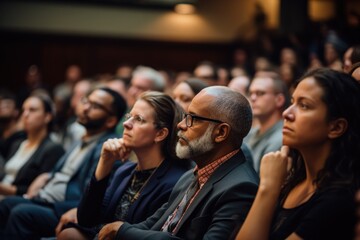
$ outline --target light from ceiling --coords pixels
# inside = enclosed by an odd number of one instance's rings
[[[186,4],[183,3],[175,5],[174,10],[176,13],[186,15],[195,13],[196,9],[194,5],[190,4]]]

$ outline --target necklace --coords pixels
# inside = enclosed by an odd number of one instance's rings
[[[164,160],[162,160],[159,165],[155,168],[147,178],[140,188],[134,195],[130,200],[130,202],[131,204],[136,201],[139,197],[141,193],[149,181],[155,173],[163,161]],[[131,186],[133,188],[136,183],[137,177],[135,172],[134,175],[132,179]]]

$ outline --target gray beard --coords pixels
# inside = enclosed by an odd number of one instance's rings
[[[184,137],[182,136],[183,140],[187,141],[187,145],[183,146],[178,142],[177,141],[176,150],[176,155],[181,159],[191,159],[195,157],[203,154],[213,149],[214,145],[212,141],[211,136],[214,126],[209,125],[209,126],[206,131],[200,138],[190,141]]]

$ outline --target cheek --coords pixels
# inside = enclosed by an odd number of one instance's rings
[[[153,130],[146,130],[144,129],[140,130],[139,128],[139,131],[134,131],[132,139],[129,141],[131,141],[131,145],[136,146],[140,146],[138,147],[144,146],[148,146],[154,143],[155,133],[155,131]]]
[[[303,121],[298,121],[296,126],[295,132],[291,133],[285,133],[283,136],[283,144],[288,145],[293,147],[307,145],[313,145],[321,143],[327,140],[327,133],[328,135],[326,124],[323,120],[311,118],[312,119],[303,119]]]

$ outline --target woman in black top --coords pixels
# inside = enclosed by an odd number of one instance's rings
[[[259,190],[253,205],[238,235],[236,239],[353,239],[355,216],[354,192],[359,187],[360,135],[360,113],[359,109],[360,99],[360,85],[351,77],[343,73],[328,69],[318,69],[305,74],[300,80],[293,94],[291,106],[284,111],[283,144],[281,151],[265,155],[261,162]]]

